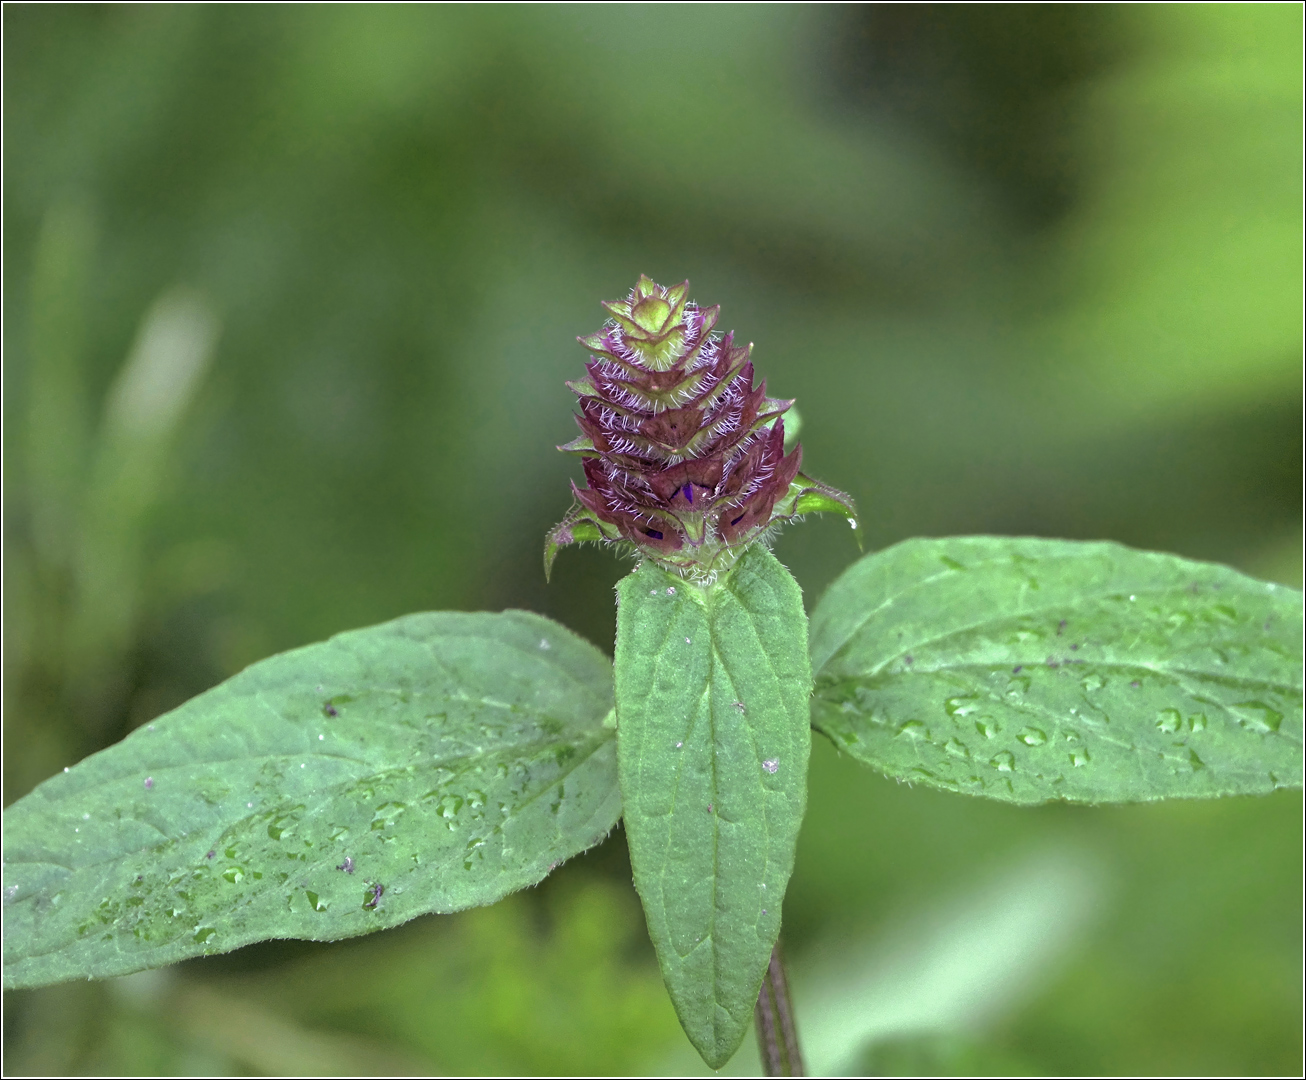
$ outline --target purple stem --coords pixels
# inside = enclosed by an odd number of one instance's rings
[[[792,1005],[781,955],[779,942],[777,941],[761,986],[755,1012],[755,1022],[764,1072],[768,1076],[782,1076],[801,1077],[806,1075],[795,1028]]]

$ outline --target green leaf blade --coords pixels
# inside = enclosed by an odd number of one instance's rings
[[[907,541],[855,563],[830,589],[812,615],[812,653],[816,676],[812,723],[851,755],[896,777],[1020,804],[1060,799],[1092,803],[1261,793],[1302,784],[1302,601],[1300,592],[1245,577],[1228,568],[1104,543],[986,537]]]
[[[540,880],[558,863],[602,840],[620,817],[613,733],[601,725],[612,704],[611,666],[598,650],[553,622],[523,611],[498,614],[426,613],[353,632],[263,661],[35,789],[4,813],[5,987],[36,986],[72,978],[118,975],[277,936],[332,941],[400,924],[418,915],[485,904]]]
[[[810,736],[808,711],[811,680],[806,648],[806,620],[797,583],[766,549],[758,546],[746,553],[728,576],[703,589],[646,563],[620,583],[615,669],[618,705],[618,757],[633,872],[668,990],[687,1034],[709,1065],[720,1068],[738,1047],[750,1023],[761,980],[780,927],[781,907],[805,805]]]

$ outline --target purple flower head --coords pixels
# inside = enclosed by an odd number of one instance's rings
[[[587,540],[627,544],[667,569],[698,580],[709,580],[731,567],[743,550],[778,523],[808,512],[835,510],[857,527],[850,497],[800,474],[801,445],[785,452],[784,414],[794,402],[767,397],[765,381],[755,387],[750,348],[714,333],[720,307],[701,308],[687,300],[689,282],[665,289],[643,275],[626,300],[603,303],[612,317],[599,332],[579,340],[592,354],[585,377],[568,385],[579,398],[581,436],[558,449],[582,455],[586,487],[572,486],[576,504],[546,540],[546,574],[560,546]]]

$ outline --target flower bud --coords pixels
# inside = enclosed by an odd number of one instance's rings
[[[852,499],[801,474],[801,445],[785,453],[784,414],[794,402],[766,397],[765,382],[755,387],[750,348],[714,333],[720,307],[701,308],[687,300],[689,282],[665,289],[643,275],[626,300],[603,303],[612,318],[598,333],[578,339],[593,355],[584,378],[568,384],[579,398],[581,436],[558,449],[581,455],[587,487],[572,486],[576,504],[546,538],[546,575],[560,546],[588,540],[627,544],[666,569],[705,582],[730,568],[747,546],[768,534],[776,524],[808,512],[839,511],[857,528]]]

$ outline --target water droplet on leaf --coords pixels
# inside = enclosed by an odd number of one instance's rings
[[[1168,708],[1159,711],[1156,715],[1156,727],[1163,733],[1170,734],[1179,730],[1182,724],[1182,715],[1178,709]]]
[[[945,750],[951,755],[962,758],[966,758],[970,757],[969,750],[958,740],[954,738],[948,741],[945,745]]]
[[[1282,713],[1259,701],[1248,701],[1235,704],[1230,707],[1240,725],[1249,730],[1262,734],[1266,734],[1279,731],[1283,717]]]

